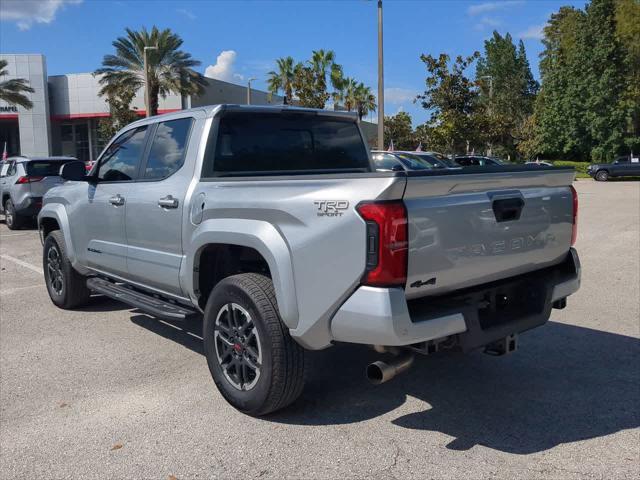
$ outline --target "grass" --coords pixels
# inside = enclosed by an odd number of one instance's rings
[[[574,167],[576,171],[576,178],[592,178],[587,174],[587,169],[591,162],[564,161],[566,160],[556,160],[551,162],[556,166],[567,166]]]

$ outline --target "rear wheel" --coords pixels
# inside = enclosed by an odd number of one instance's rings
[[[264,275],[249,273],[227,277],[216,286],[210,296],[205,309],[203,331],[205,353],[211,374],[220,392],[229,403],[239,410],[251,415],[263,415],[285,407],[297,399],[302,391],[304,383],[304,351],[292,338],[279,316],[272,281]]]
[[[15,230],[21,228],[24,224],[26,218],[16,213],[15,207],[11,199],[7,199],[7,200],[4,206],[5,216],[5,222],[7,226],[10,230]]]
[[[46,284],[49,295],[53,303],[59,307],[65,309],[69,309],[84,305],[88,302],[90,296],[90,292],[86,286],[86,278],[74,269],[67,255],[63,234],[58,230],[54,230],[46,237],[43,250],[43,267]]]
[[[607,171],[605,170],[601,170],[597,172],[595,178],[598,181],[607,181],[609,177],[609,175]]]

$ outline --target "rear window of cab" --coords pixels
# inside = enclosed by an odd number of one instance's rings
[[[344,119],[304,112],[278,113],[228,112],[220,118],[217,135],[213,128],[208,144],[203,169],[203,177],[267,175],[283,175],[346,172],[371,172],[367,151],[357,123],[351,119]]]

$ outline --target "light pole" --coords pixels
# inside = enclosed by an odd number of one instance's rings
[[[255,80],[257,79],[253,77],[251,78],[249,78],[247,82],[247,105],[251,105],[251,83],[254,79]]]
[[[143,64],[144,72],[145,94],[145,101],[146,117],[150,117],[150,105],[149,86],[149,82],[147,54],[147,50],[157,50],[159,46],[145,46],[143,50]]]
[[[491,118],[492,110],[493,88],[493,76],[491,75],[486,75],[481,77],[481,79],[488,79],[489,81],[489,91],[488,114]],[[489,140],[488,145],[487,155],[491,156],[492,152],[492,144]]]
[[[377,6],[378,14],[378,149],[382,151],[384,148],[384,83],[383,60],[383,23],[382,0],[378,0],[378,8]]]

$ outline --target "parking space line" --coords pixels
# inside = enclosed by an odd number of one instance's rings
[[[7,260],[16,264],[24,267],[32,271],[42,275],[43,274],[43,270],[39,267],[33,265],[17,258],[4,254],[0,254],[0,258],[4,260]]]
[[[34,285],[26,286],[21,287],[11,288],[3,290],[0,290],[0,295],[7,295],[24,290],[30,289],[38,287],[44,287],[44,285],[42,284],[38,284]]]
[[[0,238],[4,238],[21,236],[32,235],[32,232],[26,232],[24,233],[20,233],[8,234],[0,235]]]

